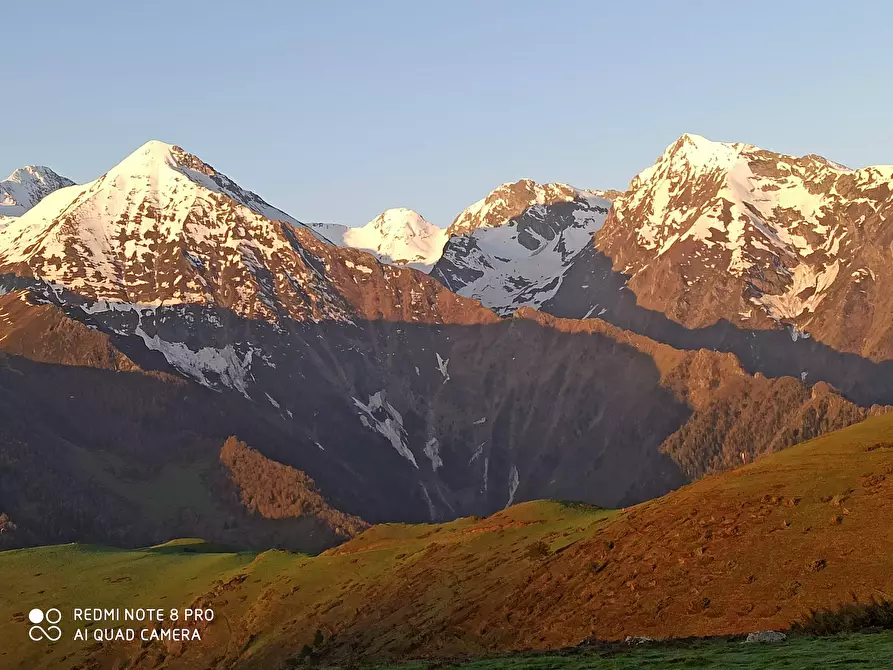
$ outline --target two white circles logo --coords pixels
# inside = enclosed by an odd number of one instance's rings
[[[28,618],[32,625],[29,631],[29,636],[32,641],[37,641],[46,640],[50,642],[56,642],[62,637],[62,630],[57,624],[61,621],[62,617],[61,611],[56,608],[50,608],[45,612],[38,608],[34,608],[29,613]],[[50,624],[45,628],[39,624],[45,623]]]

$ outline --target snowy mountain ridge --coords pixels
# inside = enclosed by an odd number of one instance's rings
[[[733,358],[704,349],[675,350],[596,319],[561,320],[522,306],[539,306],[563,287],[588,288],[589,281],[569,281],[581,255],[594,254],[593,235],[612,223],[610,194],[524,180],[502,186],[463,213],[431,275],[382,263],[372,254],[330,243],[338,226],[305,226],[177,146],[152,141],[91,183],[58,189],[0,231],[0,341],[4,353],[62,365],[33,365],[56,376],[56,367],[158,372],[131,405],[138,425],[158,424],[154,403],[160,383],[182,386],[198,407],[219,397],[227,401],[207,417],[243,417],[229,434],[257,431],[251,443],[307,474],[346,505],[373,520],[432,520],[491,511],[528,498],[584,498],[598,505],[623,506],[664,493],[688,478],[661,446],[669,435],[679,435],[678,452],[702,454],[697,427],[717,416],[730,418],[714,442],[730,453],[703,452],[702,463],[729,468],[746,448],[749,457],[772,449],[785,425],[799,437],[818,426],[840,425],[861,415],[828,391],[817,396],[801,381],[749,377]],[[390,210],[366,226],[380,259],[394,250],[390,237],[421,254],[431,225],[409,210]],[[661,256],[632,242],[645,218],[630,214],[621,253],[651,254],[651,268],[676,255],[691,240],[677,241]],[[755,424],[764,407],[794,408],[758,440],[738,426]],[[88,419],[99,426],[112,412],[104,400]],[[129,384],[142,375],[77,376]],[[693,441],[677,432],[695,414]],[[215,396],[172,377],[177,374],[221,394]],[[879,254],[869,269],[879,277],[886,256]],[[654,285],[674,287],[669,274],[654,277]],[[825,420],[825,406],[850,413]],[[700,200],[682,198],[677,207],[699,207]],[[58,399],[67,408],[75,396],[65,392]],[[392,261],[408,260],[409,254],[393,251]],[[735,292],[718,283],[722,300]],[[706,182],[724,175],[710,170],[703,176]],[[756,266],[746,271],[756,283]]]

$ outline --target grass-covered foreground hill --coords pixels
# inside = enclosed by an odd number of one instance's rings
[[[591,648],[571,649],[548,653],[504,655],[475,660],[446,662],[440,670],[455,668],[465,670],[618,670],[682,668],[694,668],[718,670],[770,670],[776,668],[791,670],[811,670],[848,667],[880,669],[889,667],[893,651],[893,633],[886,632],[882,634],[850,634],[824,638],[808,637],[795,637],[782,644],[750,644],[740,639],[689,641],[682,643],[664,643],[624,645],[597,649]],[[422,661],[392,666],[404,670],[428,670],[430,663]]]
[[[310,662],[334,664],[389,663],[413,658],[454,657],[575,646],[588,639],[615,640],[631,635],[659,638],[737,634],[766,629],[784,629],[813,610],[892,596],[893,583],[893,416],[882,416],[779,453],[732,472],[706,478],[659,499],[617,512],[558,502],[525,502],[485,519],[468,518],[441,525],[380,525],[315,558],[275,550],[259,554],[223,552],[212,546],[185,542],[133,552],[72,544],[0,553],[0,571],[6,582],[0,596],[0,667],[275,668]],[[214,609],[215,621],[202,629],[202,641],[98,644],[71,641],[72,624],[56,645],[29,642],[27,614],[31,607],[60,607],[68,620],[71,607],[187,607],[198,604]],[[814,651],[832,642],[799,639],[777,646],[811,644]],[[885,644],[881,635],[864,644]]]

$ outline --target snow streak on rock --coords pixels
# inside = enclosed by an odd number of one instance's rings
[[[437,368],[443,377],[443,383],[449,382],[450,377],[448,373],[448,369],[449,359],[443,359],[439,353],[436,353],[437,364]]]
[[[508,507],[512,505],[514,501],[517,490],[519,486],[519,474],[517,466],[512,465],[509,476],[509,491],[508,500],[505,507]]]
[[[415,458],[406,441],[407,437],[402,416],[386,399],[384,390],[380,390],[369,397],[368,402],[364,403],[354,397],[353,400],[357,407],[361,410],[360,419],[364,426],[378,432],[388,439],[396,451],[418,469],[418,465]]]

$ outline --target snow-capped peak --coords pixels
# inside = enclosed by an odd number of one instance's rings
[[[564,274],[576,256],[592,242],[592,236],[603,224],[611,203],[604,192],[580,190],[564,183],[538,184],[528,179],[502,184],[483,199],[466,208],[456,219],[449,229],[450,238],[431,274],[460,295],[475,298],[500,313],[507,314],[522,306],[537,307],[554,295],[562,283]]]
[[[324,277],[308,263],[294,235],[303,225],[181,148],[158,141],[147,142],[94,182],[57,191],[0,230],[0,269],[30,275],[64,287],[88,298],[149,305],[185,303],[216,304],[244,316],[268,316],[286,310],[295,318],[341,318],[337,301],[327,297]]]
[[[711,166],[724,167],[732,164],[746,145],[739,143],[728,143],[713,141],[699,135],[687,133],[680,137],[678,141],[667,150],[675,160],[683,160],[690,164],[698,165],[706,167]]]
[[[670,291],[666,281],[654,279],[655,263],[672,264],[674,276],[684,283],[686,300],[678,312],[687,326],[707,325],[721,315],[707,297],[700,306],[693,297],[702,286],[705,296],[714,295],[718,275],[745,287],[734,313],[749,314],[756,305],[774,320],[793,319],[815,312],[846,265],[846,249],[855,245],[860,230],[886,219],[893,168],[879,165],[854,171],[814,154],[798,157],[764,150],[749,144],[716,142],[688,133],[669,146],[656,162],[633,179],[627,192],[615,200],[611,220],[599,235],[598,245],[621,271],[634,277],[630,284],[647,303],[647,295]]]
[[[308,224],[333,243],[370,252],[377,256],[382,262],[397,265],[408,265],[417,269],[427,272],[440,257],[447,238],[447,231],[429,222],[418,213],[408,208],[392,208],[385,211],[362,227],[350,228],[336,224]]]
[[[384,234],[397,235],[408,233],[412,235],[428,235],[437,230],[443,230],[424,219],[420,214],[413,210],[404,207],[387,209],[361,229],[370,227],[380,231]]]
[[[0,217],[7,217],[20,216],[36,205],[41,200],[51,193],[61,188],[74,185],[73,181],[56,173],[45,166],[33,166],[29,165],[14,171],[4,180],[0,182]]]
[[[192,182],[208,190],[225,195],[255,212],[269,219],[286,221],[294,225],[303,225],[285,212],[274,207],[253,192],[243,189],[225,175],[216,171],[213,167],[205,163],[195,155],[190,154],[180,147],[157,140],[150,140],[133,152],[106,174],[103,178],[108,181],[123,179],[127,181],[134,179],[141,180],[148,179],[148,184],[155,186],[170,185],[170,180],[177,180],[177,173],[185,176]]]

